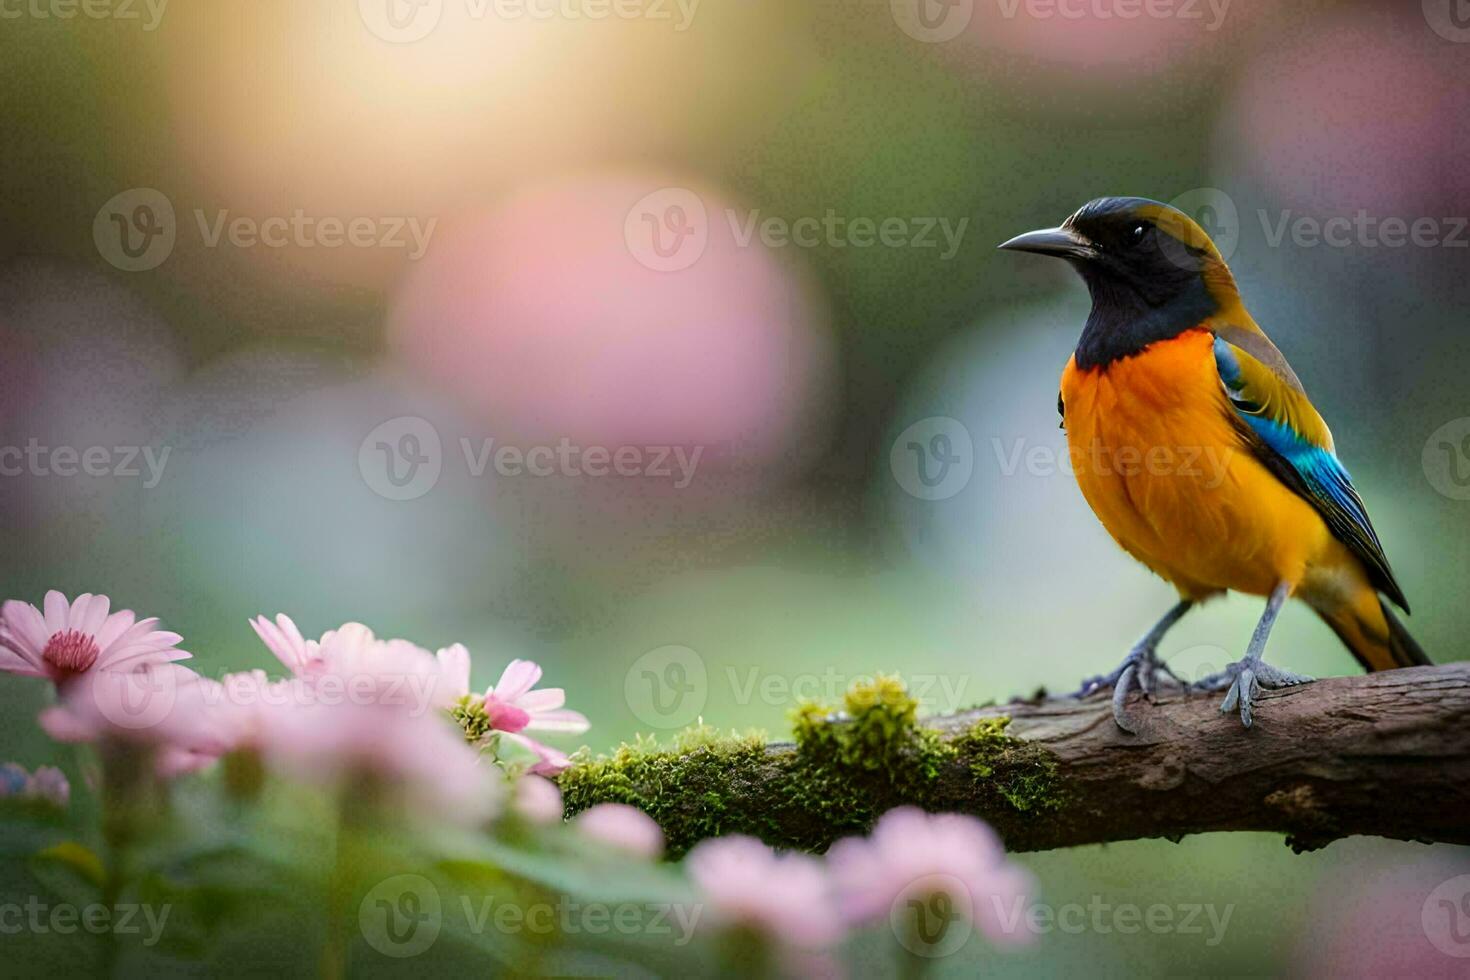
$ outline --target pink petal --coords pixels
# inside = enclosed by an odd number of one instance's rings
[[[538,775],[555,775],[570,766],[570,758],[559,751],[521,734],[505,732],[501,737],[511,740],[537,754],[541,761],[530,767],[527,772]]]
[[[284,627],[289,627],[291,632],[295,633],[294,623],[283,615],[278,615],[277,620],[280,625],[274,624],[262,615],[250,620],[250,625],[264,644],[277,658],[282,664],[294,674],[300,674],[305,666],[303,660],[304,644],[294,643]]]
[[[435,657],[439,661],[445,685],[449,688],[449,695],[453,698],[466,697],[470,692],[471,659],[467,649],[461,644],[456,643],[447,648],[440,649]]]
[[[67,628],[68,622],[69,603],[63,594],[55,590],[51,590],[46,593],[44,601],[46,631],[48,637]]]
[[[590,721],[581,713],[568,709],[532,714],[526,730],[580,734],[590,729]]]
[[[12,649],[34,659],[38,665],[50,635],[46,630],[43,616],[35,606],[16,600],[8,600],[0,608],[0,616],[8,626]]]
[[[73,604],[70,618],[72,627],[95,637],[105,621],[110,607],[110,601],[107,596],[102,595],[84,594]]]
[[[497,699],[508,702],[515,702],[531,690],[542,676],[542,669],[535,663],[527,660],[515,659],[508,664],[502,674],[498,683],[487,693],[487,697],[492,693]]]
[[[146,637],[153,632],[158,622],[156,618],[151,617],[136,622],[120,635],[116,641],[111,645],[114,649],[118,649],[130,646]]]
[[[90,633],[85,626],[90,614],[93,596],[89,593],[82,593],[73,600],[67,616],[67,624],[68,628]]]
[[[122,610],[108,616],[101,628],[95,636],[99,649],[104,655],[110,646],[134,624],[136,615],[130,610]]]
[[[192,653],[171,647],[163,649],[152,649],[134,650],[121,657],[115,656],[104,665],[99,659],[98,666],[109,670],[134,669],[145,664],[155,664],[170,663],[192,658]]]
[[[665,845],[664,835],[659,825],[643,811],[625,804],[611,803],[600,803],[579,814],[572,823],[579,831],[590,838],[636,855],[654,859],[662,855]]]
[[[292,647],[296,649],[305,650],[307,645],[305,639],[292,619],[281,612],[276,618],[275,622],[278,629]]]
[[[41,728],[54,740],[69,743],[90,741],[97,733],[80,718],[62,705],[54,705],[43,710],[38,719]]]
[[[516,700],[516,705],[533,714],[550,711],[560,708],[565,704],[565,691],[560,688],[548,688],[539,690],[532,690]]]
[[[485,710],[490,726],[497,731],[508,732],[519,732],[526,728],[531,720],[531,716],[523,710],[513,705],[493,699],[487,699],[485,703]]]
[[[48,672],[34,663],[25,656],[0,645],[0,672],[7,672],[22,676],[43,677],[49,677]]]
[[[190,654],[174,649],[181,638],[180,634],[152,629],[157,619],[149,619],[135,624],[98,657],[97,667],[115,671],[124,665],[134,666],[147,661],[166,662],[189,658]]]
[[[527,775],[516,781],[514,808],[519,815],[533,823],[541,825],[562,823],[564,810],[561,792],[555,783],[541,776]]]

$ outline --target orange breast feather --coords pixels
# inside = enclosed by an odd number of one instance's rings
[[[1084,371],[1070,361],[1062,376],[1062,394],[1071,462],[1084,497],[1111,535],[1126,550],[1191,598],[1202,598],[1227,588],[1267,596],[1279,581],[1301,582],[1309,565],[1331,549],[1332,538],[1318,513],[1260,464],[1240,436],[1218,374],[1210,331],[1198,329],[1152,345],[1140,354]]]

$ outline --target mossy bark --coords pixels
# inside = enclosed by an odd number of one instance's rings
[[[806,704],[795,714],[795,742],[768,744],[757,735],[716,737],[707,731],[688,733],[670,746],[624,746],[611,756],[579,759],[560,779],[569,815],[600,802],[624,802],[645,810],[663,826],[674,858],[705,837],[744,832],[781,847],[820,852],[841,836],[866,832],[880,813],[899,804],[974,814],[991,823],[1012,850],[1035,850],[1119,840],[1233,830],[1279,831],[1299,850],[1355,834],[1470,844],[1470,723],[1470,663],[1334,679],[1263,695],[1253,729],[1217,711],[1217,697],[1179,696],[1129,706],[1140,727],[1136,736],[1115,729],[1106,698],[1041,700],[981,708],[921,724],[903,687],[889,678],[853,689],[840,712]]]

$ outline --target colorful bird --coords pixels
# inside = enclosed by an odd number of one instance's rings
[[[1237,710],[1248,728],[1257,690],[1299,684],[1312,679],[1266,664],[1262,653],[1284,600],[1294,595],[1313,607],[1369,672],[1430,662],[1382,597],[1409,611],[1366,510],[1335,450],[1332,435],[1282,354],[1246,311],[1230,270],[1206,232],[1178,209],[1142,198],[1102,198],[1088,203],[1057,228],[1029,232],[999,247],[1060,257],[1071,263],[1089,287],[1093,305],[1074,353],[1063,372],[1058,402],[1078,483],[1094,513],[1122,548],[1177,588],[1181,600],[1135,645],[1115,672],[1086,681],[1079,695],[1113,687],[1113,714],[1121,729],[1133,731],[1123,706],[1134,683],[1148,695],[1160,670],[1173,675],[1156,655],[1162,637],[1193,605],[1230,590],[1268,597],[1243,659],[1192,686],[1206,690],[1228,690],[1220,711]]]

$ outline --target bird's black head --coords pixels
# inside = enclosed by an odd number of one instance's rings
[[[1094,306],[1076,352],[1079,367],[1094,367],[1137,353],[1153,342],[1169,338],[1198,325],[1238,298],[1232,278],[1215,245],[1197,223],[1176,208],[1143,198],[1109,197],[1090,201],[1058,227],[1031,232],[1004,242],[1000,248],[1057,256],[1071,261],[1089,287]]]

